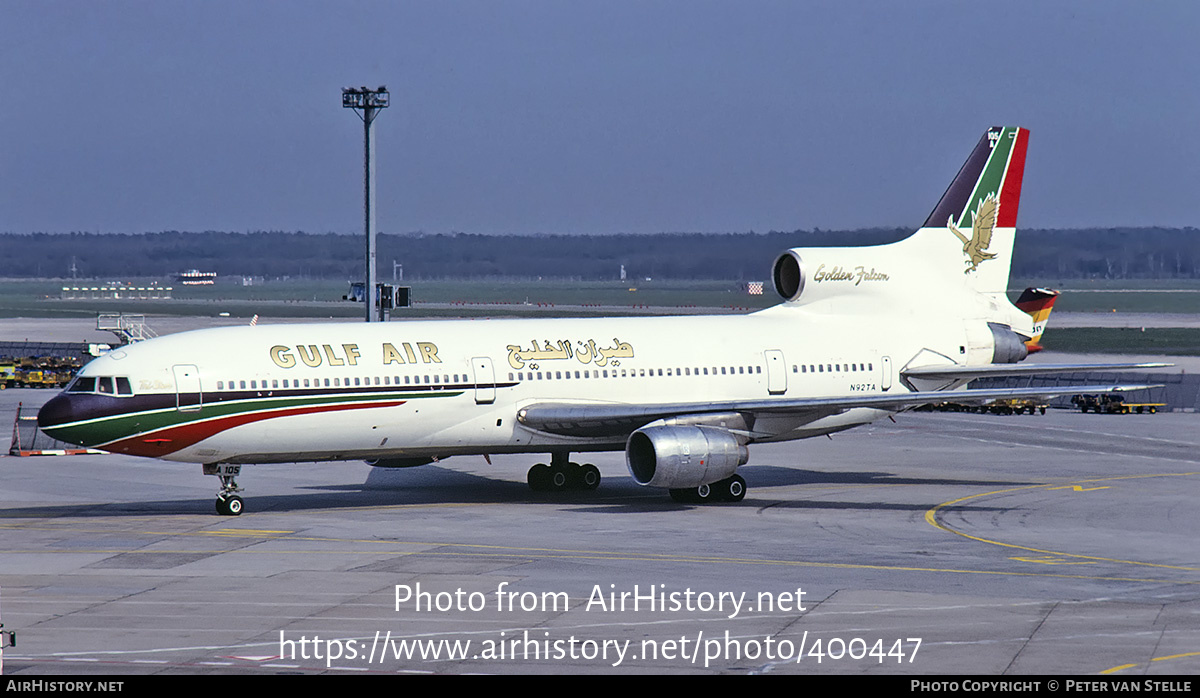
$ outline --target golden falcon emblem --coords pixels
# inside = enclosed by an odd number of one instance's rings
[[[968,267],[964,273],[975,271],[981,262],[995,258],[996,254],[987,252],[992,236],[995,225],[999,203],[994,193],[981,200],[973,215],[972,228],[972,235],[969,239],[955,226],[952,216],[948,221],[948,229],[963,242],[963,253],[969,258],[965,263]]]

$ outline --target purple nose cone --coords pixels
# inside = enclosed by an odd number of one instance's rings
[[[38,413],[37,420],[39,428],[45,431],[75,421],[75,407],[71,396],[64,394],[59,394],[44,404]]]

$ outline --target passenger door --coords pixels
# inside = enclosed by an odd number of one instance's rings
[[[202,392],[198,368],[194,365],[174,365],[173,370],[176,385],[177,401],[177,410],[183,412],[199,411],[202,406]]]
[[[787,389],[787,376],[784,358],[781,350],[768,350],[764,352],[766,361],[768,385],[768,392],[772,395],[776,395],[785,393]]]
[[[494,368],[490,357],[474,357],[472,363],[475,386],[475,400],[477,404],[492,404],[495,400],[496,393]]]

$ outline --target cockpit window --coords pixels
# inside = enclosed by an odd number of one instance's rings
[[[107,395],[117,395],[128,396],[133,395],[130,380],[126,377],[102,377],[76,376],[66,389],[67,393],[87,393]]]
[[[67,392],[77,393],[86,393],[95,392],[95,385],[96,381],[94,377],[83,377],[77,376],[67,388]]]

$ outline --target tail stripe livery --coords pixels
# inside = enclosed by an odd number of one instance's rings
[[[998,214],[997,226],[1003,228],[1016,228],[1019,199],[1024,172],[1029,130],[1025,129],[1006,129],[1006,131],[1015,131],[1015,140],[1003,179],[1003,187],[1000,193],[1000,206]]]
[[[970,215],[988,195],[999,198],[1000,203],[996,225],[1003,228],[1015,227],[1028,138],[1028,130],[1014,127],[993,127],[985,133],[923,226],[930,228],[947,228],[947,221],[959,227],[971,224]]]

